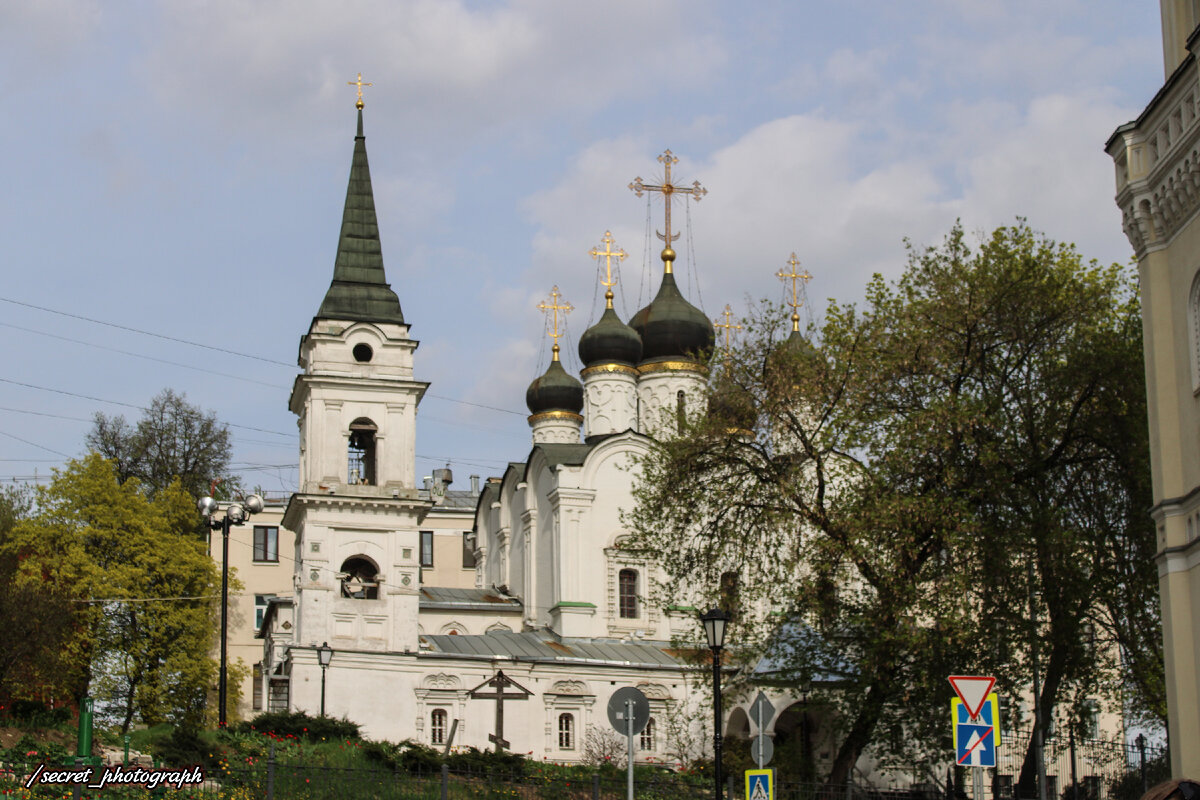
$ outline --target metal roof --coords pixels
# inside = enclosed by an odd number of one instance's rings
[[[499,612],[510,611],[519,611],[522,607],[521,602],[515,598],[503,595],[491,589],[438,587],[422,586],[419,599],[419,608],[425,610],[481,610]]]
[[[600,639],[571,639],[563,641],[546,631],[529,631],[521,633],[497,632],[481,635],[432,635],[420,637],[432,653],[487,658],[502,658],[523,661],[600,664],[615,666],[633,666],[663,668],[686,668],[688,664],[669,655],[665,643],[619,642]]]

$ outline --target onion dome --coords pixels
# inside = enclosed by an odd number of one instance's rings
[[[746,388],[730,380],[721,380],[714,389],[709,401],[708,413],[709,419],[728,432],[753,432],[757,419],[754,398]]]
[[[669,247],[661,252],[666,269],[658,294],[650,304],[635,314],[628,324],[642,339],[642,363],[678,359],[705,361],[713,348],[715,337],[713,324],[703,312],[688,302],[678,290],[671,268],[676,253]]]
[[[583,408],[583,388],[581,383],[566,372],[559,360],[559,347],[556,343],[553,348],[553,359],[546,372],[530,384],[526,394],[526,403],[532,415],[553,411],[564,411],[579,415]]]
[[[620,320],[613,309],[611,297],[613,292],[609,291],[606,296],[607,306],[599,321],[584,332],[579,341],[578,350],[582,363],[587,367],[603,364],[619,364],[636,365],[642,358],[642,340],[633,329]]]

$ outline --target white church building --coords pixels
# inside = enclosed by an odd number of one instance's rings
[[[290,406],[300,422],[299,489],[289,500],[280,524],[295,535],[293,595],[270,600],[258,634],[264,645],[257,696],[269,698],[267,708],[320,712],[353,720],[372,738],[419,741],[435,746],[495,747],[497,701],[473,698],[470,693],[502,671],[513,683],[503,707],[503,737],[509,750],[559,762],[581,761],[589,727],[607,727],[606,702],[619,687],[636,686],[650,699],[652,723],[639,738],[639,760],[679,761],[682,740],[690,739],[698,757],[711,739],[697,730],[708,721],[709,652],[673,651],[672,643],[698,636],[697,611],[684,601],[664,609],[645,601],[657,567],[623,550],[622,510],[633,508],[631,469],[657,429],[702,404],[715,328],[706,315],[682,297],[675,283],[668,215],[661,287],[653,301],[625,325],[613,311],[610,273],[604,315],[580,337],[581,381],[564,371],[556,341],[550,367],[527,391],[533,442],[529,454],[477,490],[474,508],[446,491],[445,480],[418,487],[414,450],[417,410],[426,388],[413,357],[417,348],[396,295],[386,281],[369,172],[360,104],[350,177],[332,282],[302,342]],[[465,530],[475,577],[472,587],[438,585],[430,562],[434,529]],[[669,730],[682,724],[698,729],[672,743]],[[323,645],[333,650],[324,672],[318,656]],[[744,712],[736,732],[750,734]]]

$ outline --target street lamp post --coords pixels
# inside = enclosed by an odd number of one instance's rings
[[[714,733],[713,737],[715,762],[714,778],[715,784],[715,800],[723,800],[722,751],[722,721],[720,667],[720,653],[724,645],[726,627],[731,615],[718,607],[714,607],[701,616],[709,647],[712,651],[714,704]]]
[[[210,496],[202,497],[197,503],[198,509],[205,519],[210,529],[222,531],[222,574],[220,656],[218,698],[218,724],[223,728],[226,724],[227,674],[228,591],[229,533],[232,525],[241,525],[254,514],[262,511],[264,507],[264,500],[258,494],[251,494],[241,503],[232,503],[226,509],[225,516],[219,521],[212,518],[213,513],[218,510],[219,502]]]
[[[325,642],[317,649],[319,661],[322,671],[321,689],[320,716],[324,717],[326,713],[326,706],[325,702],[326,694],[326,672],[332,657],[333,649]]]

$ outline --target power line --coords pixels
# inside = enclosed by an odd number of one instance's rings
[[[275,365],[294,368],[295,364],[206,344],[97,319],[0,296],[0,301],[53,314],[178,343],[233,355]],[[76,343],[94,346],[114,352],[205,372],[211,371],[189,365],[154,358],[114,348],[109,348],[53,334],[47,334],[5,323],[0,323],[5,326],[53,337]],[[520,416],[526,416],[523,412],[431,393],[427,393],[428,397],[458,404]],[[278,388],[284,387],[247,378],[238,379]],[[227,377],[238,377],[221,372],[215,373]]]
[[[59,335],[7,323],[0,323],[1,326],[60,340],[108,351],[146,360],[219,376],[226,379],[231,379],[265,386],[276,389],[287,388],[280,384],[266,382],[225,372],[207,369],[188,364],[154,357]]]
[[[205,344],[167,335],[135,328],[115,323],[95,319],[67,312],[53,309],[0,296],[0,301],[66,317],[127,331],[201,348],[291,368],[295,365],[255,355],[243,353],[225,348]]]
[[[50,392],[92,401],[127,407],[148,412],[147,408],[130,403],[105,399],[64,390],[40,386],[0,377],[1,382],[42,391]],[[230,427],[282,436],[295,436],[296,434],[276,431],[250,426],[240,425],[233,423],[223,423]]]
[[[5,432],[0,430],[0,435],[4,436],[34,447],[66,458],[71,458],[69,455],[53,449]]]

